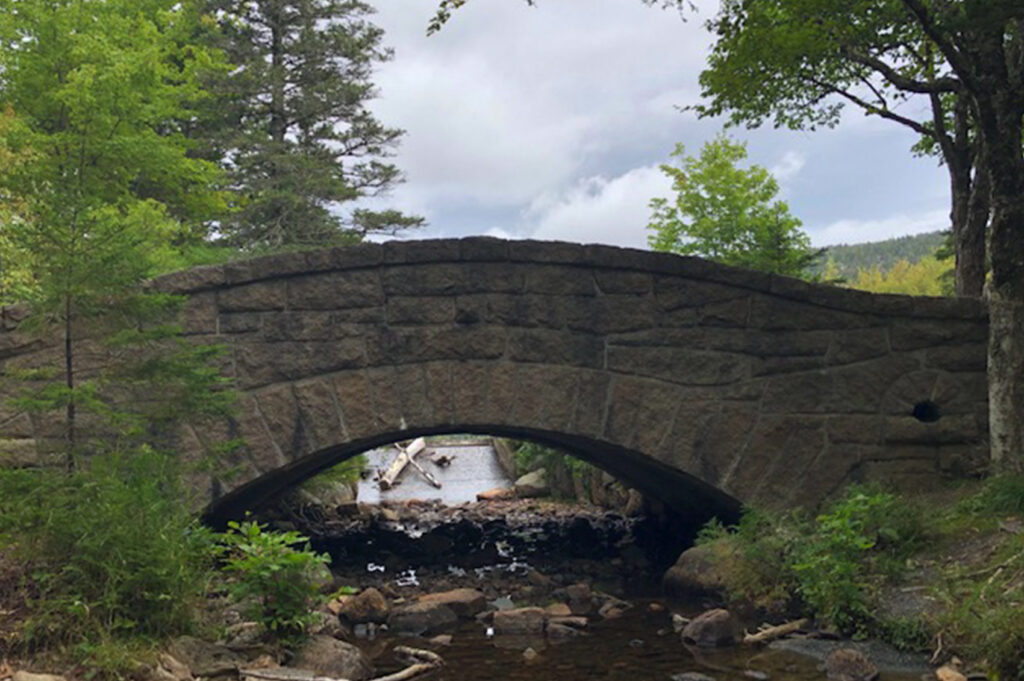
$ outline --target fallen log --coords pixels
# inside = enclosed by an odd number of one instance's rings
[[[423,437],[413,440],[406,448],[399,443],[394,444],[400,453],[391,464],[379,478],[379,485],[382,490],[387,490],[394,486],[396,480],[416,455],[426,448],[426,444]]]
[[[743,644],[755,644],[766,643],[793,633],[806,627],[809,623],[809,619],[799,619],[774,626],[770,626],[763,629],[754,634],[746,634],[743,639]]]
[[[410,456],[409,460],[409,464],[413,466],[432,486],[439,489],[443,486],[436,478],[422,467],[416,460],[414,456]]]

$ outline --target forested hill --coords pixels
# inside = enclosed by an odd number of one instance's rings
[[[918,235],[898,237],[882,241],[856,244],[846,244],[828,247],[821,265],[822,271],[830,260],[838,269],[838,276],[850,280],[856,277],[858,270],[878,267],[884,272],[889,270],[898,261],[905,259],[912,264],[925,257],[933,255],[944,244],[945,232],[937,231]]]

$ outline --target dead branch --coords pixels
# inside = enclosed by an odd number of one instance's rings
[[[757,644],[766,643],[788,635],[805,628],[809,624],[809,619],[799,619],[782,624],[765,628],[754,634],[746,634],[743,639],[743,644]]]

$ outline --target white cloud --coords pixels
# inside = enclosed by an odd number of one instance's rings
[[[948,210],[938,209],[915,215],[900,213],[883,219],[867,220],[839,220],[818,229],[807,229],[814,244],[820,247],[846,243],[856,243],[882,240],[898,236],[924,233],[948,228],[949,224]]]
[[[599,243],[640,248],[647,248],[647,224],[650,214],[649,202],[653,197],[671,196],[671,182],[655,165],[633,169],[612,179],[599,176],[584,178],[560,195],[544,197],[533,204],[526,214],[527,225],[524,229],[532,238],[587,243]]]
[[[806,164],[806,159],[804,155],[796,151],[790,150],[785,153],[778,163],[770,168],[770,172],[780,183],[784,183],[797,175],[803,169]]]

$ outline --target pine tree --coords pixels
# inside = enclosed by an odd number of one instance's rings
[[[360,0],[255,0],[241,3],[213,0],[213,10],[222,28],[221,45],[235,68],[218,87],[225,94],[221,124],[210,131],[212,146],[225,150],[225,163],[231,171],[239,209],[221,228],[228,242],[249,249],[275,249],[356,241],[369,233],[392,232],[421,225],[422,219],[391,211],[354,210],[342,216],[341,204],[381,195],[402,179],[400,171],[387,160],[403,131],[383,126],[366,107],[376,92],[371,80],[373,66],[390,58],[392,53],[381,45],[383,31],[366,19],[374,10]]]

